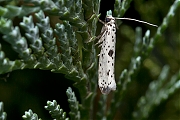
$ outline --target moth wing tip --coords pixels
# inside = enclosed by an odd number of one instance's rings
[[[108,88],[100,87],[100,89],[102,94],[107,95],[109,94],[111,90],[114,91],[116,90],[116,85],[112,87],[113,88],[107,87]]]

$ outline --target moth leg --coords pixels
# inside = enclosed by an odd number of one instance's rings
[[[119,29],[116,21],[115,22],[116,29]]]
[[[97,47],[101,47],[103,45],[101,44]]]
[[[91,39],[85,43],[89,43],[96,40],[97,38],[95,35],[94,37],[91,37]]]
[[[102,32],[101,30],[101,33],[95,38],[98,39],[99,39],[97,43],[94,45],[101,44],[99,43],[103,42],[104,39],[101,38],[104,37],[107,32],[107,28],[104,28]]]
[[[106,29],[105,29],[102,31],[101,32],[97,37],[92,37],[87,43],[94,41],[97,39],[100,39],[103,35]],[[105,22],[104,22],[98,18],[98,21],[102,23],[104,26]]]
[[[99,35],[91,38],[87,43],[94,41],[98,39],[102,39],[101,38],[105,33],[106,29],[103,29]],[[98,41],[98,43],[99,43],[99,42]]]
[[[103,24],[104,24],[106,23],[99,19],[97,20]]]

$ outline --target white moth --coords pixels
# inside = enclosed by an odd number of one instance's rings
[[[112,17],[112,12],[110,11],[106,13],[108,14],[107,15],[105,19],[105,23],[101,21],[104,25],[102,28],[101,32],[98,38],[99,38],[98,42],[95,44],[99,44],[99,47],[101,47],[101,50],[99,55],[99,60],[98,77],[98,84],[100,89],[102,93],[103,94],[107,94],[112,90],[116,90],[116,85],[114,72],[115,58],[115,54],[116,36],[116,26],[115,19],[121,19],[132,20],[148,24],[153,26],[157,26],[143,21],[135,20],[137,19],[125,18],[116,18]]]
[[[98,83],[100,89],[103,94],[107,94],[112,90],[116,90],[116,85],[114,75],[114,68],[115,52],[116,34],[115,35],[116,31],[115,18],[114,18],[111,16],[107,16],[105,20],[104,26],[103,27],[101,31],[101,37],[97,43],[97,44],[101,44],[98,46],[101,46],[101,50],[99,56],[99,61],[98,78],[99,78]]]

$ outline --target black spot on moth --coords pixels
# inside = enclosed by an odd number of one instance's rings
[[[109,75],[110,69],[107,73],[108,77]]]
[[[109,50],[108,54],[111,58],[114,52],[113,50]],[[112,59],[113,59],[113,58],[112,57]]]

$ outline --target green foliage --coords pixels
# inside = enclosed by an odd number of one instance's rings
[[[68,97],[68,101],[70,105],[71,106],[69,106],[71,110],[69,114],[71,117],[71,119],[76,120],[80,120],[81,116],[80,118],[80,111],[78,111],[79,106],[78,108],[79,104],[74,93],[73,91],[72,93],[72,89],[69,87],[66,92],[66,93]]]
[[[35,113],[33,113],[31,109],[27,112],[24,113],[26,114],[21,117],[25,120],[40,120],[42,119],[38,119],[38,115]]]
[[[126,11],[129,7],[132,0],[120,1],[122,0],[115,0],[115,3],[114,8],[115,6],[114,12],[114,16],[121,17],[123,16]]]
[[[145,96],[142,96],[139,100],[137,104],[138,106],[137,110],[133,113],[133,117],[138,120],[141,119],[147,119],[149,115],[149,113],[151,113],[154,108],[158,106],[161,102],[167,100],[172,93],[173,93],[180,88],[180,71],[179,71],[174,75],[170,78],[170,81],[167,81],[167,79],[169,71],[169,66],[164,66],[158,79],[154,81],[152,81],[149,85],[148,90],[146,92]]]
[[[60,109],[60,105],[57,105],[57,103],[54,99],[53,102],[49,101],[47,101],[47,106],[45,106],[45,109],[48,110],[52,117],[53,118],[57,120],[69,120],[69,118],[66,118],[66,112],[63,112],[63,109]]]
[[[97,83],[98,59],[94,42],[86,42],[94,38],[95,38],[100,6],[100,0],[24,0],[23,2],[7,1],[0,2],[3,6],[0,6],[0,31],[1,35],[0,48],[0,74],[11,72],[16,70],[31,69],[35,69],[48,70],[55,73],[63,73],[67,79],[72,80],[74,87],[78,90],[79,94],[75,94],[70,87],[66,90],[70,111],[66,118],[66,112],[57,104],[56,100],[51,101],[47,101],[47,106],[44,108],[50,112],[52,119],[60,120],[103,119],[139,119],[150,119],[153,113],[159,105],[166,101],[180,89],[180,72],[177,66],[179,58],[177,58],[173,61],[170,57],[166,57],[167,59],[168,65],[159,63],[154,60],[153,51],[158,45],[164,50],[173,53],[170,48],[167,49],[163,43],[159,43],[163,37],[171,23],[171,22],[178,12],[177,11],[180,6],[180,0],[175,0],[171,6],[168,13],[164,18],[162,23],[154,34],[154,36],[150,35],[153,33],[146,29],[144,37],[142,28],[137,27],[135,31],[135,40],[130,40],[133,46],[128,44],[127,41],[122,43],[124,44],[125,50],[117,45],[117,51],[125,51],[124,54],[121,52],[117,52],[117,59],[119,58],[118,54],[121,53],[122,57],[127,64],[120,63],[116,62],[116,66],[122,66],[123,69],[117,81],[117,90],[108,96],[101,95],[97,91],[98,86]],[[136,85],[140,81],[138,77],[140,75],[144,81],[148,81],[146,92],[136,96],[138,96],[135,103],[133,100],[133,108],[130,112],[123,115],[123,112],[118,109],[123,109],[123,104],[127,102],[126,100],[132,99],[130,95],[132,87]],[[116,0],[114,6],[114,12],[113,16],[122,17],[130,6],[132,0]],[[22,117],[26,120],[38,120],[38,115],[29,110]],[[5,43],[8,44],[17,55],[14,59],[8,56],[8,53],[5,47]],[[3,109],[3,103],[0,101],[0,119],[5,120],[7,116]],[[130,28],[121,26],[125,29],[121,32],[129,38],[133,36]],[[154,74],[153,75],[145,77],[143,71],[146,67],[146,72]],[[136,4],[142,4],[142,0],[137,0]],[[173,40],[178,42],[178,38],[173,37]],[[146,9],[142,6],[136,9],[142,9]],[[156,67],[159,71],[157,72],[153,71]],[[60,80],[62,84],[67,81]],[[120,112],[122,116],[116,115]],[[147,78],[152,79],[149,82]],[[178,31],[175,36],[179,35]],[[119,34],[117,32],[117,40]],[[147,16],[147,13],[142,14]],[[178,51],[173,50],[178,54]],[[60,91],[55,91],[53,94]],[[120,37],[124,39],[127,37]],[[130,52],[127,50],[133,50]],[[121,72],[117,70],[119,74]],[[159,77],[155,78],[160,74]],[[128,117],[123,117],[127,115]]]
[[[31,13],[36,12],[40,10],[40,7],[35,7],[27,6],[23,6],[23,5],[20,7],[15,6],[11,5],[8,5],[5,7],[0,6],[0,16],[4,16],[3,17],[11,19],[11,18],[18,17],[23,17]]]
[[[6,112],[4,112],[4,109],[3,102],[0,102],[0,120],[6,120],[7,116]]]

